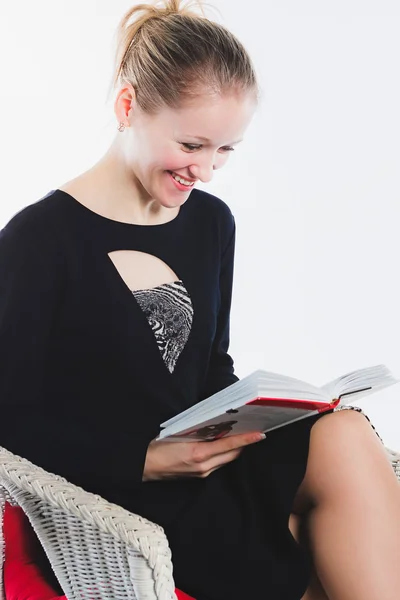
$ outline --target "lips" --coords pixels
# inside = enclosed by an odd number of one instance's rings
[[[193,183],[194,183],[198,180],[192,179],[190,178],[182,175],[178,173],[172,171],[168,171],[170,174],[175,175],[182,178],[186,181]]]

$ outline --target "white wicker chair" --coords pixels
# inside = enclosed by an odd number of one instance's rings
[[[68,600],[79,600],[90,598],[94,600],[176,600],[170,550],[163,529],[143,518],[69,483],[61,477],[48,473],[44,470],[0,447],[0,523],[2,523],[4,505],[6,501],[20,506],[28,517],[47,555],[59,582]],[[388,457],[400,482],[400,455],[387,449]],[[0,526],[0,576],[2,575],[4,543]],[[0,600],[5,600],[3,590],[0,582]]]
[[[171,552],[163,529],[147,520],[78,487],[69,483],[62,477],[48,473],[44,470],[0,447],[0,525],[3,519],[5,501],[18,505],[24,510],[44,549],[60,584],[68,600],[132,600],[176,600],[175,588],[172,572]],[[0,600],[5,600],[2,584],[2,576],[4,557],[4,538],[0,526]]]

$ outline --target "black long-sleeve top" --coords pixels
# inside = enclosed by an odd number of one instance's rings
[[[237,380],[228,350],[235,235],[234,219],[228,206],[218,198],[194,189],[174,220],[163,224],[150,226],[123,223],[98,215],[61,190],[53,190],[43,198],[16,214],[0,233],[0,445],[85,488],[118,499],[114,492],[135,493],[136,500],[128,507],[141,511],[142,473],[148,444],[158,433],[161,422]],[[169,266],[184,283],[192,301],[193,319],[190,335],[172,374],[166,368],[145,315],[110,259],[109,253],[118,250],[137,250],[156,256]]]
[[[235,235],[234,219],[228,206],[216,197],[194,189],[173,220],[160,225],[144,226],[117,222],[98,215],[61,190],[55,190],[15,216],[0,233],[0,445],[73,482],[164,526],[172,551],[176,585],[200,600],[216,600],[270,597],[279,600],[302,598],[308,582],[308,561],[287,528],[294,495],[305,474],[311,418],[270,433],[264,442],[246,447],[239,457],[205,478],[142,482],[142,476],[148,443],[158,435],[160,423],[237,380],[228,350]],[[176,288],[159,286],[160,296],[176,294],[188,323],[178,358],[172,343],[173,370],[169,368],[146,314],[137,295],[128,288],[108,254],[118,250],[134,250],[151,254],[167,264],[179,279]]]

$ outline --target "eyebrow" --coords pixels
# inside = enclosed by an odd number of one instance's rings
[[[210,142],[211,142],[211,140],[202,136],[191,135],[189,134],[184,134],[184,136],[197,139],[207,143]],[[237,144],[244,140],[243,139],[243,138],[240,139],[232,143],[231,145]]]

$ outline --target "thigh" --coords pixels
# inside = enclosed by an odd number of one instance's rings
[[[308,461],[305,476],[296,494],[292,510],[297,514],[304,514],[326,498],[334,498],[343,499],[351,490],[356,488],[368,474],[369,465],[379,463],[379,467],[385,476],[391,476],[391,467],[386,455],[384,446],[365,415],[355,410],[343,410],[324,415],[314,424],[311,430]]]

